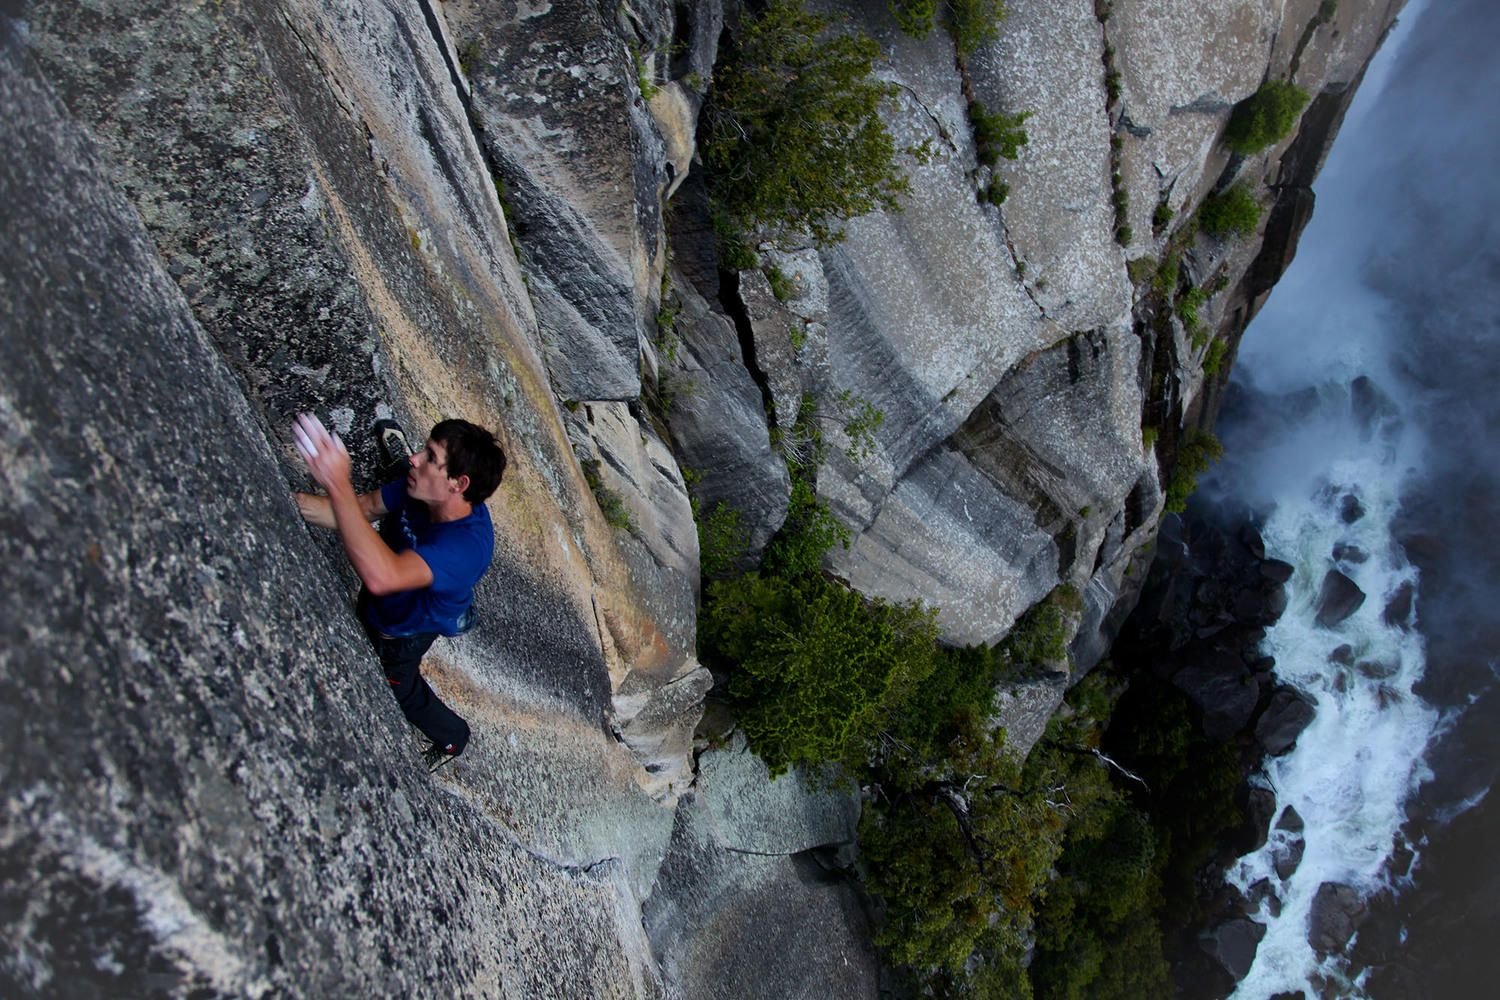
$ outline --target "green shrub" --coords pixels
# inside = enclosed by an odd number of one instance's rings
[[[1115,236],[1116,242],[1123,247],[1129,245],[1133,240],[1133,229],[1127,225],[1121,225],[1116,229]]]
[[[845,451],[846,457],[856,463],[865,461],[874,454],[876,443],[875,435],[884,424],[885,414],[868,400],[848,390],[842,390],[835,397],[844,431],[850,442]]]
[[[947,0],[948,28],[953,38],[958,56],[965,59],[981,47],[992,42],[998,37],[1000,24],[1006,13],[1003,0]]]
[[[1173,251],[1164,256],[1152,282],[1152,289],[1153,293],[1164,299],[1174,294],[1180,279],[1180,256]]]
[[[982,164],[993,167],[999,159],[1018,160],[1020,148],[1028,143],[1028,138],[1024,130],[1024,124],[1031,116],[1030,111],[1011,114],[1000,112],[988,112],[982,102],[974,101],[969,106],[969,114],[973,125],[977,157]]]
[[[1222,238],[1232,235],[1248,235],[1254,232],[1259,221],[1261,206],[1245,186],[1241,184],[1206,198],[1199,212],[1199,221],[1202,229],[1211,235]]]
[[[1008,197],[1009,189],[1008,183],[1002,180],[992,178],[988,185],[982,192],[982,200],[996,207],[1002,206]]]
[[[1209,377],[1218,377],[1221,373],[1227,350],[1228,344],[1223,339],[1215,339],[1210,343],[1202,364],[1204,374]]]
[[[904,784],[894,783],[888,767],[875,771],[882,794],[868,800],[858,838],[869,875],[867,885],[884,902],[886,917],[875,938],[889,962],[904,967],[919,993],[940,996],[1026,997],[1032,990],[1022,969],[1030,941],[1033,911],[1062,852],[1070,821],[1099,828],[1097,803],[1117,800],[1103,768],[1085,747],[1097,746],[1101,718],[1071,692],[1072,709],[1056,716],[1022,770],[1004,748],[1003,732],[963,726],[942,752],[945,761],[920,784],[908,770]],[[941,664],[929,684],[942,676]]]
[[[834,761],[855,769],[867,761],[869,744],[891,715],[931,671],[937,631],[935,613],[914,603],[899,605],[865,600],[857,593],[817,573],[791,579],[752,574],[712,584],[699,632],[701,648],[712,662],[733,668],[728,690],[754,751],[778,774],[791,764],[819,765]]]
[[[794,475],[786,521],[768,546],[762,562],[765,571],[790,578],[820,573],[824,556],[836,544],[847,548],[850,542],[850,532],[817,496],[814,487],[805,477]]]
[[[1233,152],[1247,155],[1257,153],[1283,139],[1292,129],[1309,99],[1308,94],[1294,84],[1283,81],[1268,80],[1254,93],[1235,106],[1225,131],[1225,142]]]
[[[1069,585],[1061,585],[1019,617],[996,648],[997,660],[1013,674],[1027,668],[1066,660],[1068,655],[1067,644],[1072,637],[1073,618],[1081,609],[1081,598],[1076,589]]]
[[[915,38],[921,39],[930,34],[934,26],[938,9],[938,0],[890,0],[890,9],[901,30]]]
[[[628,531],[633,530],[634,525],[628,508],[618,493],[605,485],[600,474],[601,464],[598,459],[582,459],[580,465],[586,480],[607,523],[616,529]]]
[[[749,542],[749,531],[739,510],[720,501],[707,516],[700,519],[697,524],[700,547],[700,572],[704,578],[715,579],[730,573],[746,553]]]
[[[796,286],[793,280],[778,267],[773,265],[765,271],[773,296],[778,302],[786,303],[796,295]]]
[[[1206,295],[1200,287],[1192,287],[1182,294],[1178,299],[1174,310],[1190,334],[1201,329],[1202,323],[1199,312],[1206,301]]]
[[[871,76],[879,46],[867,36],[833,30],[829,18],[804,11],[799,0],[773,0],[763,15],[746,20],[715,71],[700,130],[700,144],[711,194],[735,231],[763,228],[774,238],[808,233],[820,246],[838,241],[841,221],[882,208],[896,209],[908,185],[895,163],[896,147],[878,112],[881,103],[894,95],[895,87]]]
[[[1166,200],[1161,200],[1153,212],[1152,220],[1153,234],[1159,236],[1171,222],[1175,213]]]
[[[914,38],[925,38],[935,26],[940,8],[946,8],[945,25],[954,41],[956,51],[961,58],[966,58],[981,46],[998,38],[999,25],[1005,15],[1003,0],[901,0],[890,0],[890,8],[899,27]]]
[[[1223,455],[1222,445],[1211,433],[1195,430],[1188,434],[1178,449],[1175,466],[1166,491],[1165,511],[1180,513],[1186,509],[1187,500],[1196,488],[1198,476],[1206,470],[1212,462]]]

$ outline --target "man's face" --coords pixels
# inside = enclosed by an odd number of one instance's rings
[[[439,503],[454,495],[454,489],[458,484],[448,477],[446,449],[444,444],[429,439],[423,449],[410,457],[410,470],[407,477],[407,491],[410,498],[428,503]]]

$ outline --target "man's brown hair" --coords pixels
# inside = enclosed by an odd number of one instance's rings
[[[507,463],[505,453],[491,432],[470,422],[459,419],[447,419],[435,425],[429,436],[432,441],[443,444],[446,452],[446,476],[454,479],[467,475],[471,481],[463,495],[465,500],[476,505],[486,500],[500,485]]]

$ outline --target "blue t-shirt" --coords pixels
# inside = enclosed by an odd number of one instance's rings
[[[432,523],[426,504],[408,498],[405,480],[397,480],[381,488],[383,505],[396,520],[395,532],[387,532],[387,540],[398,554],[409,549],[416,551],[432,571],[433,583],[427,587],[380,596],[370,595],[366,609],[366,618],[377,630],[392,637],[435,632],[449,636],[459,634],[459,623],[472,604],[474,587],[489,567],[494,547],[493,529],[489,512],[483,504],[476,505],[470,514],[456,521]]]

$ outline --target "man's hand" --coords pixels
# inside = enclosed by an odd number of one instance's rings
[[[296,446],[315,481],[331,494],[339,490],[352,490],[351,477],[352,463],[346,448],[337,435],[330,435],[319,419],[311,413],[300,414],[293,426],[293,434]],[[303,507],[304,518],[308,514]]]
[[[293,496],[301,515],[305,521],[319,527],[331,529],[337,527],[331,504],[328,498],[305,493],[297,492]]]

